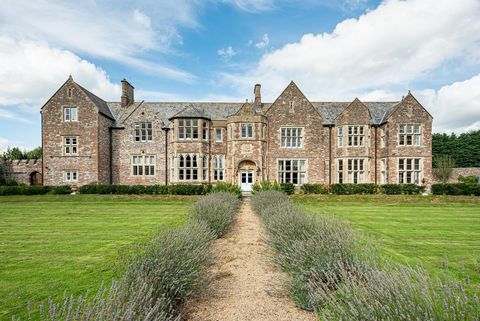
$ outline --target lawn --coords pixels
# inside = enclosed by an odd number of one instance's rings
[[[469,277],[473,284],[480,285],[480,197],[394,196],[377,195],[367,196],[300,195],[293,198],[309,210],[318,213],[332,213],[350,221],[354,228],[365,233],[376,240],[386,254],[400,262],[407,262],[411,264],[420,264],[433,274],[440,273],[447,263],[449,275],[459,278]]]
[[[43,195],[41,196],[22,196],[0,197],[0,320],[9,320],[12,314],[25,316],[27,302],[37,303],[50,297],[62,298],[64,291],[77,295],[91,289],[95,290],[103,282],[108,283],[121,271],[120,258],[128,253],[129,245],[144,238],[157,227],[173,227],[184,223],[189,208],[198,197],[180,197],[147,195],[143,196],[113,195]]]

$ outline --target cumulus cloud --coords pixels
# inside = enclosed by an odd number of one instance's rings
[[[230,60],[233,56],[237,55],[237,52],[230,46],[226,48],[222,48],[218,50],[217,49],[217,54],[221,59],[226,61]]]
[[[154,62],[142,58],[142,54],[149,52],[168,53],[172,43],[181,43],[181,38],[177,31],[177,25],[188,26],[195,26],[194,10],[195,4],[185,0],[160,2],[154,6],[147,6],[148,1],[135,2],[135,5],[148,7],[155,16],[155,24],[143,9],[129,7],[114,1],[56,2],[44,0],[33,1],[17,0],[7,0],[0,11],[0,33],[18,39],[29,39],[33,41],[46,41],[50,46],[69,50],[78,54],[85,54],[124,63],[167,78],[188,82],[195,78],[192,74],[167,65]]]
[[[255,44],[255,47],[259,49],[263,49],[267,48],[270,42],[268,34],[265,33],[262,38],[261,41]]]
[[[414,93],[422,104],[425,105],[435,118],[434,121],[434,130],[438,132],[455,132],[459,133],[471,130],[480,130],[480,73],[472,78],[441,87],[439,90],[428,89],[419,91]]]
[[[404,85],[412,80],[417,80],[449,61],[467,57],[477,59],[480,45],[480,2],[476,0],[461,0],[453,2],[448,0],[388,0],[357,19],[348,19],[338,24],[332,33],[304,35],[299,42],[288,44],[277,50],[265,54],[258,63],[247,74],[223,74],[224,78],[236,88],[247,89],[254,82],[260,81],[266,85],[267,95],[280,91],[291,79],[295,79],[309,95],[332,98],[343,97],[385,86]]]
[[[0,35],[0,105],[16,107],[21,110],[38,112],[40,108],[67,78],[70,73],[75,80],[96,94],[105,99],[119,99],[120,93],[120,86],[111,82],[104,70],[87,61],[82,59],[70,51],[57,49],[46,44],[27,40],[20,41]]]

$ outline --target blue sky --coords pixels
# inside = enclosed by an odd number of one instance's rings
[[[119,100],[121,79],[126,78],[135,86],[137,99],[160,101],[242,101],[252,99],[253,85],[261,82],[264,101],[273,101],[290,81],[294,79],[310,100],[333,100],[352,101],[356,96],[363,100],[399,100],[409,89],[434,116],[434,131],[462,132],[480,128],[480,0],[389,0],[383,1],[343,0],[223,0],[131,1],[97,0],[56,2],[44,0],[34,1],[6,0],[0,12],[0,150],[12,145],[30,148],[41,145],[39,108],[71,74],[77,82],[106,100]]]

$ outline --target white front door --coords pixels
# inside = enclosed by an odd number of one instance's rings
[[[241,191],[244,192],[251,192],[252,190],[254,178],[254,171],[252,170],[241,170],[240,173],[240,183]]]

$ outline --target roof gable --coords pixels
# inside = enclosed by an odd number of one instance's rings
[[[387,121],[403,104],[404,103],[412,102],[414,105],[418,106],[423,109],[423,110],[429,117],[433,119],[433,117],[428,111],[413,95],[409,90],[407,95],[408,96],[406,96],[387,113],[385,115],[383,118],[383,122]]]
[[[188,105],[182,110],[177,113],[168,119],[170,120],[178,118],[197,118],[210,119],[203,111],[197,108],[192,104]]]

